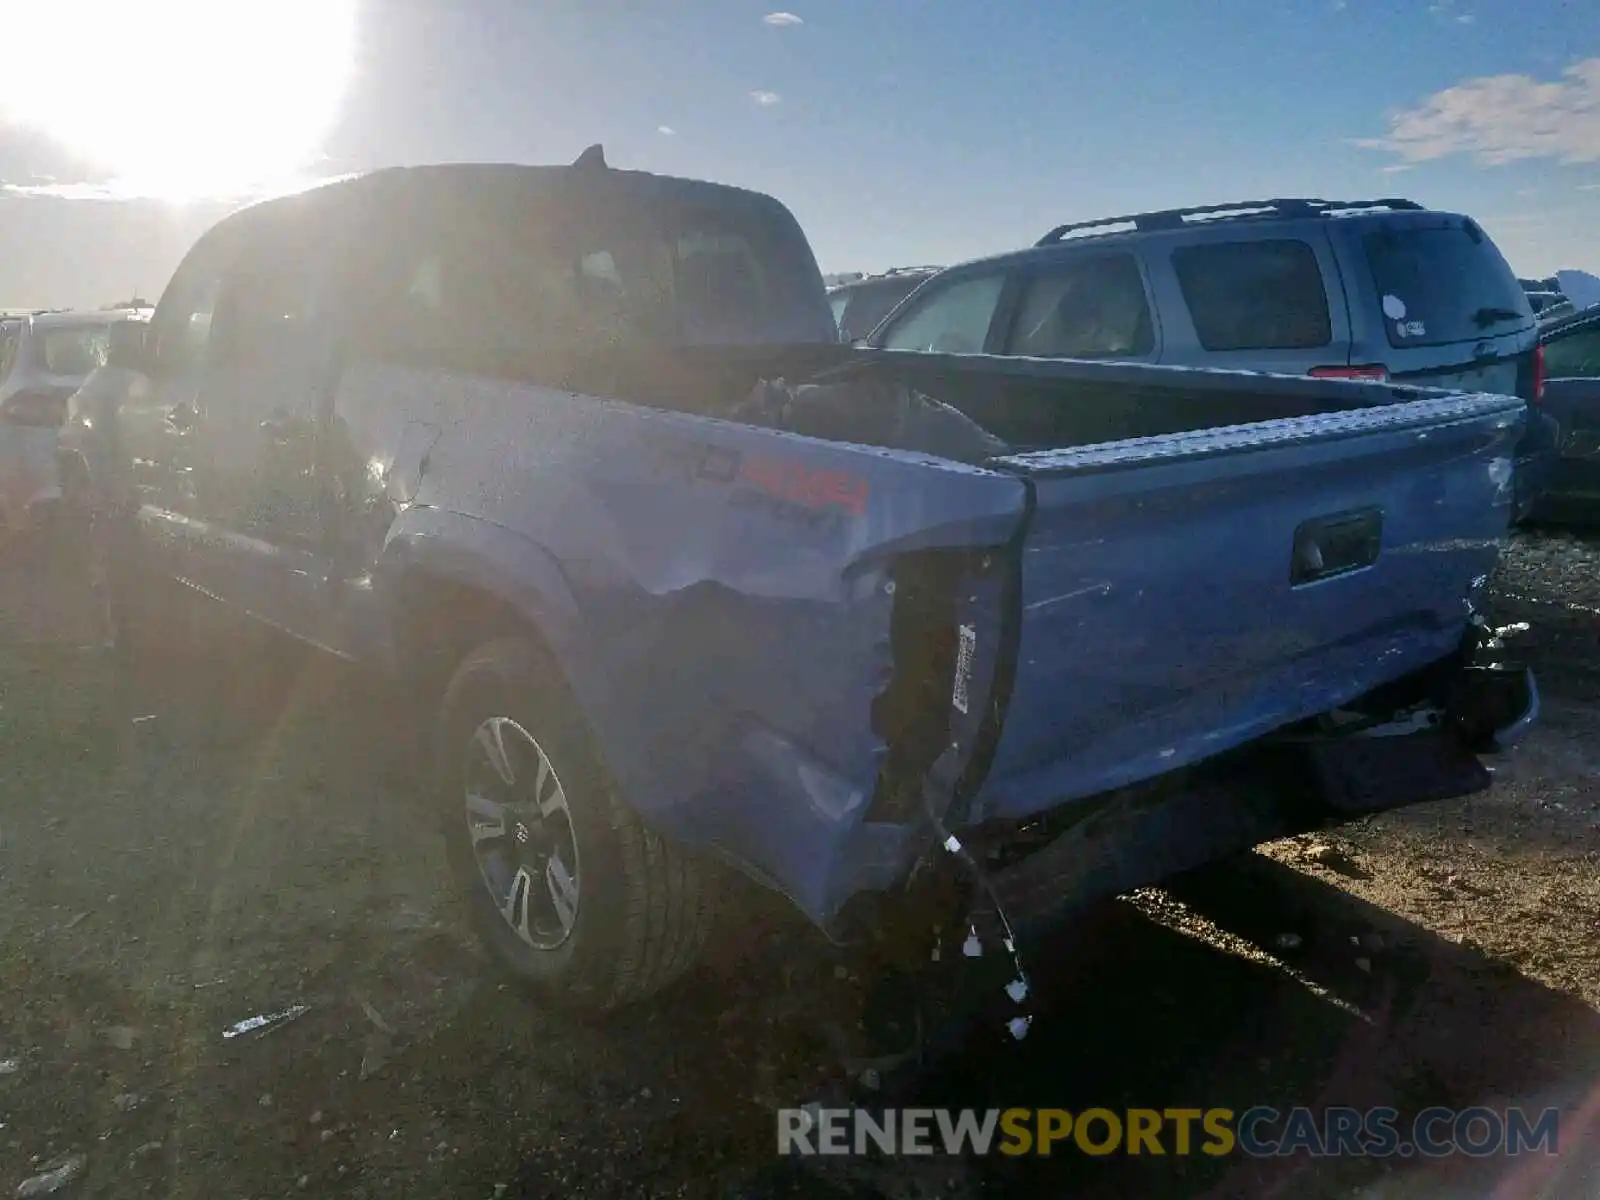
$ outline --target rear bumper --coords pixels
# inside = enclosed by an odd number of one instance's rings
[[[1090,814],[991,879],[995,897],[1017,925],[1046,921],[1084,905],[1155,883],[1265,842],[1383,811],[1471,794],[1488,788],[1493,777],[1478,759],[1519,743],[1537,721],[1541,704],[1535,677],[1526,667],[1467,667],[1452,681],[1443,704],[1417,712],[1407,720],[1341,737],[1264,743],[1178,779],[1159,780],[1105,799]]]

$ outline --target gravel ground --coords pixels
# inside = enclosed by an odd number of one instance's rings
[[[499,980],[473,947],[447,894],[435,815],[409,785],[410,733],[373,684],[295,655],[132,679],[81,645],[94,633],[79,592],[35,563],[0,565],[0,1193],[56,1170],[66,1196],[1032,1196],[1376,1196],[1600,1195],[1594,1135],[1600,1059],[1600,542],[1538,531],[1515,539],[1496,584],[1496,619],[1530,626],[1511,640],[1539,668],[1548,703],[1541,728],[1499,767],[1496,788],[1468,801],[1425,806],[1287,843],[1106,906],[1031,950],[1039,996],[1034,1032],[1019,1050],[972,1044],[926,1080],[924,1100],[965,1105],[1146,1106],[1562,1104],[1561,1156],[1522,1162],[1089,1158],[862,1164],[828,1177],[771,1167],[773,1106],[808,1099],[839,1076],[838,1051],[867,981],[763,895],[742,891],[706,965],[651,1009],[598,1025],[553,1016]],[[234,1022],[275,1012],[294,1015],[252,1035],[224,1037]]]

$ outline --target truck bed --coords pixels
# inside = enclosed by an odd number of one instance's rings
[[[524,555],[518,587],[544,589],[535,609],[629,804],[665,833],[723,854],[829,926],[851,898],[901,879],[935,821],[956,828],[1053,812],[1093,795],[1197,763],[1344,704],[1453,654],[1510,520],[1511,453],[1525,417],[1514,398],[1170,368],[842,353],[830,347],[798,355],[681,359],[663,374],[615,365],[533,384],[355,366],[344,375],[338,409],[361,421],[363,391],[439,430],[411,506],[391,531],[387,567],[426,564],[432,546],[462,542],[462,523]],[[969,415],[1008,447],[982,461],[961,462],[882,444],[809,436],[725,419],[756,380],[779,376],[861,386],[865,404],[887,384],[909,384]]]

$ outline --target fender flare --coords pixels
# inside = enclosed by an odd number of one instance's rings
[[[538,543],[503,526],[479,518],[425,506],[415,506],[402,513],[389,530],[372,574],[375,598],[389,629],[390,670],[402,674],[406,650],[398,640],[409,581],[419,576],[481,592],[501,603],[545,643],[602,743],[609,720],[611,687],[582,621],[579,606],[556,559]]]

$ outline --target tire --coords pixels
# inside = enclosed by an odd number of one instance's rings
[[[479,937],[499,966],[555,1004],[599,1014],[649,997],[676,980],[695,963],[713,925],[712,866],[649,831],[621,802],[565,681],[549,653],[526,637],[504,637],[481,645],[461,662],[445,692],[435,736],[435,781],[451,870]]]

